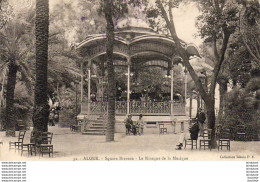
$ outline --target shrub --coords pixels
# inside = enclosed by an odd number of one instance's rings
[[[233,139],[237,139],[235,138],[236,130],[238,125],[244,125],[246,130],[248,140],[258,140],[260,131],[259,128],[259,121],[260,117],[259,110],[256,103],[258,102],[256,99],[254,94],[250,93],[247,89],[242,89],[236,88],[231,91],[232,92],[227,93],[226,97],[226,101],[224,110],[224,114],[223,118],[221,122],[222,127],[230,129],[231,133]]]

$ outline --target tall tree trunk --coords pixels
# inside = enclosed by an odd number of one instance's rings
[[[207,91],[203,86],[201,81],[197,74],[195,72],[189,61],[189,58],[186,52],[185,48],[183,48],[177,35],[174,22],[173,23],[172,3],[169,3],[169,18],[168,16],[161,0],[158,0],[156,1],[160,10],[161,10],[162,16],[165,20],[172,37],[175,42],[177,53],[179,54],[183,61],[192,78],[195,83],[197,89],[200,94],[206,105],[207,111],[206,115],[207,115],[209,129],[212,129],[213,141],[213,147],[217,146],[216,145],[215,134],[215,110],[214,105],[215,101],[214,98],[217,77],[219,73],[222,64],[224,60],[226,50],[230,35],[225,26],[223,29],[224,29],[224,34],[222,46],[221,51],[221,55],[217,61],[214,67],[212,79],[211,78],[209,93]]]
[[[14,112],[14,106],[13,108],[14,102],[14,93],[16,81],[16,75],[18,67],[16,65],[14,60],[10,60],[9,63],[8,70],[9,68],[7,82],[6,102],[6,115],[5,122],[6,132],[6,136],[15,136],[15,124],[16,124]]]
[[[2,82],[0,96],[0,129],[2,130],[4,128],[5,122],[5,118],[2,117],[2,115],[4,115],[3,109],[5,106],[4,102],[5,103],[6,103],[4,99],[4,89],[5,77],[4,77]]]
[[[206,105],[206,110],[207,108],[206,112],[208,123],[208,128],[212,130],[211,137],[212,147],[215,148],[217,146],[215,134],[215,119],[216,121],[215,114],[215,100],[213,96],[213,100],[209,101],[211,102],[205,103]]]
[[[34,106],[33,119],[32,117],[34,128],[35,140],[36,144],[41,142],[41,138],[39,137],[41,133],[48,130],[49,107],[48,103],[47,90],[47,79],[48,57],[48,49],[49,27],[49,0],[36,0],[36,20],[35,24],[36,28],[35,30],[36,38],[36,80],[35,87]]]
[[[219,87],[220,101],[219,106],[218,119],[217,117],[218,122],[220,122],[222,118],[224,113],[225,97],[224,97],[227,91],[227,82],[223,80],[224,81],[220,81],[219,83]]]
[[[106,39],[107,37],[106,46],[107,65],[108,81],[108,116],[106,134],[106,140],[107,142],[114,141],[115,120],[115,94],[116,94],[114,73],[113,56],[114,35],[114,24],[112,16],[112,7],[113,1],[111,0],[104,0],[104,6],[105,16],[107,24],[106,31]]]

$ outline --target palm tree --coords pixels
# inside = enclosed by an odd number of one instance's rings
[[[32,53],[33,41],[31,37],[33,30],[33,22],[34,16],[30,11],[25,19],[21,18],[20,14],[9,21],[8,21],[4,27],[0,32],[0,55],[1,59],[0,66],[0,79],[2,87],[1,92],[1,106],[3,103],[3,99],[4,87],[6,84],[6,107],[5,118],[6,136],[15,136],[15,120],[13,104],[14,106],[14,93],[16,82],[16,76],[17,72],[20,72],[22,76],[22,80],[26,83],[28,90],[31,91],[31,81],[32,75],[28,67],[29,62],[27,61],[32,57]]]
[[[48,131],[48,125],[49,109],[47,91],[47,80],[48,58],[48,50],[49,28],[49,0],[36,0],[36,20],[35,24],[36,44],[36,81],[35,85],[34,106],[34,111],[32,121],[33,119],[34,131],[35,137],[37,141],[34,142],[41,142],[39,136],[43,131]]]
[[[115,117],[115,80],[114,73],[113,58],[113,54],[114,34],[114,29],[113,14],[113,10],[112,6],[113,2],[112,0],[105,0],[104,3],[104,8],[105,18],[107,23],[106,32],[107,41],[106,44],[107,64],[108,80],[108,117],[106,135],[106,141],[114,141],[114,137]]]
[[[108,0],[102,0],[101,3],[101,12],[103,12],[106,20],[107,25],[106,28],[106,56],[107,70],[108,76],[107,74],[108,82],[108,88],[107,92],[108,96],[108,116],[107,123],[106,136],[106,140],[107,142],[114,141],[115,121],[115,100],[116,90],[115,75],[113,61],[113,54],[114,36],[115,38],[114,31],[114,20],[112,19],[118,19],[122,17],[127,13],[128,13],[128,4],[132,4],[134,6],[140,5],[140,1],[128,1],[122,0],[118,1]]]

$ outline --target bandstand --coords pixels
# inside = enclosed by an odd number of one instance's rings
[[[118,132],[123,131],[123,126],[122,122],[129,113],[136,117],[140,114],[145,115],[144,119],[148,124],[155,125],[159,122],[171,122],[173,118],[181,118],[180,120],[187,119],[185,105],[187,93],[187,71],[183,66],[184,84],[183,82],[184,92],[177,101],[175,98],[177,94],[173,92],[173,82],[174,78],[173,69],[175,65],[182,64],[181,58],[177,55],[174,41],[170,37],[156,33],[143,21],[130,18],[118,22],[115,33],[115,39],[113,57],[115,67],[121,67],[126,69],[126,86],[126,98],[121,100],[116,100],[116,130]],[[93,66],[98,67],[101,72],[100,76],[102,83],[105,79],[106,75],[106,34],[95,34],[94,35],[90,35],[83,41],[76,45],[76,50],[82,59],[81,64],[81,111],[78,118],[96,118],[107,113],[107,103],[103,98],[103,94],[102,95],[102,99],[95,100],[91,99],[91,82]],[[132,74],[136,74],[146,67],[159,67],[166,71],[170,79],[170,95],[169,100],[160,101],[148,100],[143,98],[135,100],[131,98],[131,82],[133,81]],[[182,45],[189,56],[199,56],[196,47],[181,40]],[[85,98],[83,85],[85,78],[88,84],[87,93]],[[101,93],[103,91],[103,83],[101,88]],[[121,124],[121,129],[117,126]]]

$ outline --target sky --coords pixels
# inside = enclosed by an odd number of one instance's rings
[[[174,9],[173,14],[173,16],[177,33],[178,36],[183,40],[188,43],[193,43],[197,46],[199,47],[203,40],[200,37],[196,37],[193,35],[197,34],[198,31],[196,27],[195,26],[196,18],[199,14],[199,10],[197,8],[194,3],[192,4],[191,4],[179,7],[178,9]]]
[[[196,7],[194,3],[191,3],[187,5],[183,5],[173,11],[173,16],[177,33],[179,37],[183,40],[188,43],[194,43],[198,48],[202,42],[201,38],[193,36],[197,33],[197,30],[195,26],[195,22],[196,18],[199,14],[199,10]],[[19,9],[34,5],[35,1],[36,0],[18,0],[20,1],[14,0],[10,0],[12,5],[14,6],[14,9]],[[79,0],[49,0],[50,6],[50,10],[52,10],[53,6],[57,4],[63,3],[74,3]]]

